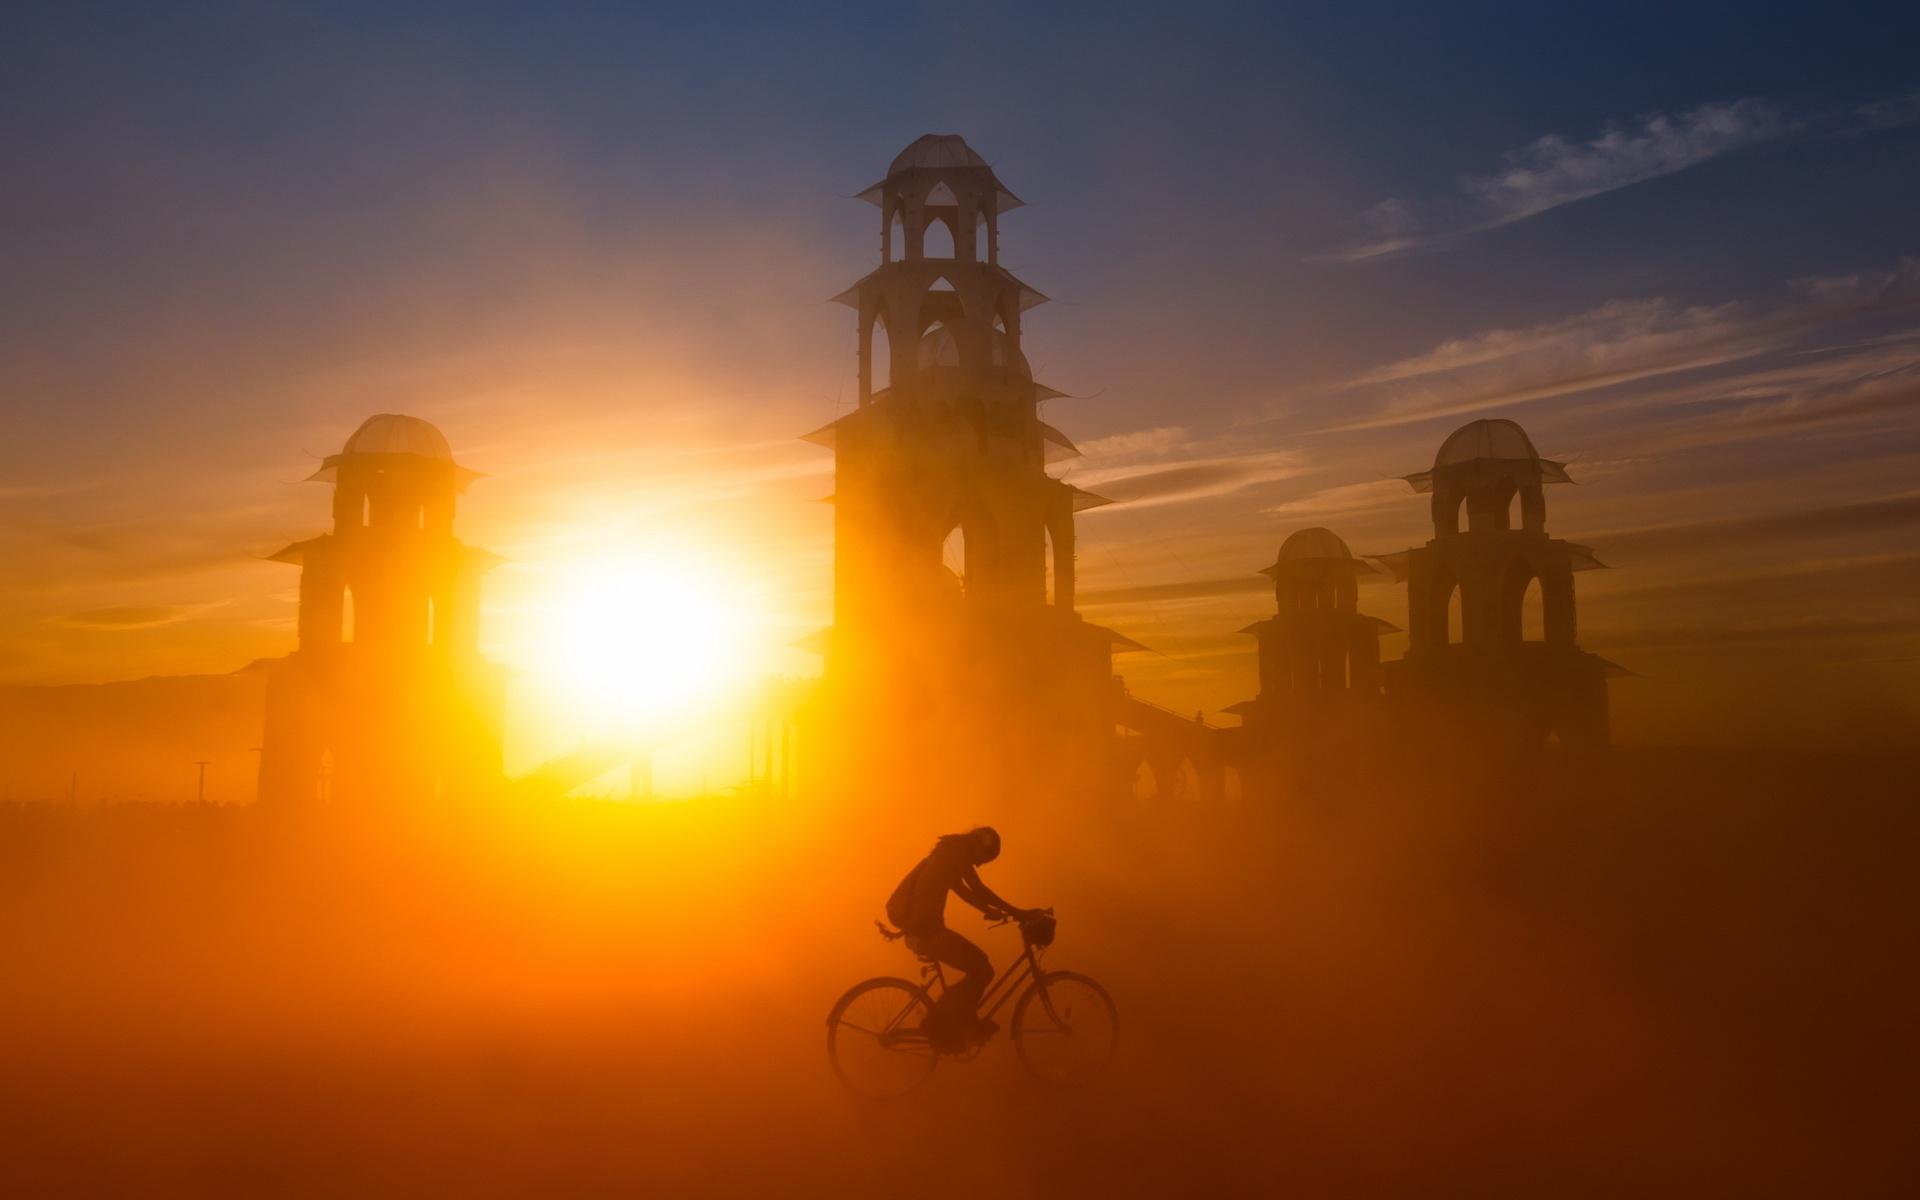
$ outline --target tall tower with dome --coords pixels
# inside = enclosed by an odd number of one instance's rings
[[[1075,612],[1075,514],[1107,502],[1048,474],[1048,463],[1079,453],[1067,437],[1041,419],[1040,404],[1062,394],[1035,380],[1025,351],[1025,314],[1047,298],[1011,273],[1000,259],[1000,221],[1022,203],[960,136],[928,134],[895,157],[884,178],[858,194],[878,209],[879,265],[836,298],[856,313],[858,402],[852,411],[806,438],[834,451],[834,623],[825,640],[828,686],[843,698],[878,704],[898,722],[938,706],[962,722],[997,706],[1003,715],[1027,723],[1034,709],[1111,734],[1112,651],[1127,640],[1081,619]]]
[[[271,558],[301,568],[297,649],[270,667],[260,767],[260,798],[270,804],[369,798],[399,802],[487,788],[500,780],[503,689],[499,670],[480,657],[478,635],[481,580],[498,558],[459,541],[452,532],[456,500],[476,474],[456,462],[442,432],[417,417],[382,413],[367,419],[310,479],[333,484],[333,531],[289,545]]]

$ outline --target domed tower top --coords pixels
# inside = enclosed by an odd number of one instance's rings
[[[1432,512],[1437,536],[1460,533],[1460,507],[1466,505],[1469,532],[1496,532],[1511,529],[1510,504],[1516,493],[1521,499],[1522,530],[1544,534],[1545,509],[1542,488],[1545,483],[1572,483],[1562,462],[1541,458],[1522,426],[1505,418],[1478,419],[1457,429],[1443,441],[1431,469],[1402,477],[1418,492],[1433,494]]]
[[[988,211],[1003,212],[1022,206],[1023,202],[998,180],[987,161],[968,145],[959,134],[924,134],[908,145],[890,164],[886,177],[858,193],[858,197],[880,206],[889,191],[904,191],[918,178],[930,189],[943,177],[971,185],[991,201]]]
[[[423,419],[405,414],[382,413],[369,417],[349,436],[340,452],[324,459],[321,468],[309,477],[310,481],[336,482],[343,467],[360,464],[389,468],[404,465],[394,460],[412,459],[431,464],[439,464],[451,474],[460,490],[482,474],[457,464],[444,433]]]
[[[889,169],[889,176],[908,169],[923,168],[987,167],[986,161],[966,143],[963,137],[957,134],[925,134],[915,140],[894,159]]]
[[[987,162],[957,134],[923,134],[892,160],[887,176],[857,194],[882,210],[882,263],[896,260],[892,231],[897,224],[904,235],[897,257],[910,262],[927,258],[998,263],[998,216],[1024,203],[1000,182]],[[936,224],[945,226],[948,236],[929,253],[928,232]]]
[[[423,419],[403,414],[377,414],[365,420],[348,439],[343,448],[342,454],[408,454],[448,462],[452,462],[452,453],[447,439],[436,427]]]
[[[1312,527],[1296,531],[1283,542],[1275,562],[1261,571],[1275,581],[1277,602],[1280,609],[1335,609],[1352,612],[1357,604],[1357,574],[1374,572],[1372,565],[1353,556],[1345,542],[1326,528]]]
[[[450,534],[456,495],[481,474],[456,463],[446,437],[431,423],[410,415],[385,413],[369,417],[350,436],[339,453],[328,456],[309,480],[335,483],[335,531],[382,528],[427,530]]]
[[[1266,569],[1271,572],[1311,562],[1330,562],[1357,563],[1343,539],[1323,527],[1312,527],[1296,531],[1282,543],[1275,566]]]

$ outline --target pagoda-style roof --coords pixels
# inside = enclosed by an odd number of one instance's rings
[[[336,482],[339,466],[359,460],[414,459],[445,464],[453,471],[458,488],[462,491],[474,479],[484,475],[455,461],[447,439],[435,426],[423,419],[403,414],[382,413],[367,418],[348,439],[340,452],[326,457],[319,468],[307,481]]]
[[[857,198],[879,205],[886,187],[918,171],[981,171],[992,185],[996,212],[1005,212],[1022,206],[1023,202],[1001,183],[987,162],[957,134],[924,134],[911,143],[893,160],[886,177],[855,194]]]
[[[1072,494],[1072,511],[1076,513],[1115,503],[1113,500],[1087,491],[1071,484],[1067,484],[1068,489]]]
[[[1443,472],[1473,473],[1506,468],[1519,468],[1536,472],[1541,483],[1571,483],[1565,463],[1542,458],[1521,426],[1512,420],[1500,418],[1483,418],[1464,425],[1449,435],[1442,444],[1430,469],[1401,477],[1418,493],[1432,492],[1435,476]]]
[[[801,436],[800,440],[831,450],[836,448],[840,428],[854,421],[867,419],[865,414],[889,395],[891,389],[883,389],[873,395],[868,405],[861,407]],[[1044,422],[1037,422],[1043,442],[1052,448],[1045,453],[1045,461],[1050,463],[1079,456],[1081,452],[1064,433]],[[1042,385],[1034,385],[1045,399],[1063,395]]]
[[[964,264],[970,266],[981,266],[1015,288],[1018,294],[1020,311],[1024,312],[1048,301],[1049,297],[1018,278],[1001,265]],[[839,303],[858,310],[861,288],[882,272],[911,260],[897,259],[874,269],[840,293],[830,297],[830,302]],[[942,264],[939,273],[953,268],[946,260],[919,260],[925,263],[938,261]]]
[[[1063,433],[1054,427],[1044,422],[1038,422],[1045,449],[1044,454],[1044,461],[1048,463],[1079,457],[1082,451]]]
[[[1082,623],[1088,631],[1103,638],[1116,652],[1141,651],[1150,651],[1149,647],[1125,635],[1106,627],[1083,621]]]
[[[1607,564],[1598,559],[1593,550],[1583,545],[1553,539],[1569,552],[1570,568],[1576,572],[1599,569],[1609,569]],[[1363,556],[1386,567],[1396,582],[1405,583],[1410,577],[1410,557],[1412,549],[1384,554],[1372,554]]]
[[[266,556],[266,560],[296,566],[304,566],[310,552],[335,540],[335,534],[322,534],[315,537],[291,543],[275,553]],[[505,557],[488,550],[456,541],[454,543],[460,556],[468,566],[483,571],[492,569],[506,562]]]

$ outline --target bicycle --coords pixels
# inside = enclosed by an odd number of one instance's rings
[[[980,1015],[990,1019],[1018,993],[1009,1029],[1020,1061],[1033,1077],[1057,1086],[1083,1085],[1099,1077],[1109,1065],[1117,1042],[1117,1012],[1108,991],[1096,981],[1078,972],[1044,970],[1040,962],[1054,935],[1052,909],[1044,909],[1019,922],[1023,951],[981,996]],[[870,1099],[898,1098],[921,1086],[943,1058],[923,1027],[934,1003],[948,988],[940,962],[919,954],[923,984],[896,977],[877,977],[857,984],[841,996],[828,1015],[827,1049],[832,1069],[849,1090]],[[987,1044],[983,1039],[947,1056],[969,1061]],[[882,937],[890,941],[902,936],[876,921]],[[1007,915],[993,924],[994,929],[1014,921]]]

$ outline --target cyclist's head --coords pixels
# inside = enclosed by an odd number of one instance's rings
[[[967,835],[973,865],[983,865],[994,860],[1000,852],[1001,840],[996,830],[987,826],[981,826],[970,831]]]

